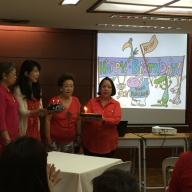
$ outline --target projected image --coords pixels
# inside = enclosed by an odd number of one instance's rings
[[[122,108],[144,108],[167,109],[185,109],[186,87],[186,35],[172,34],[171,35],[163,34],[98,34],[98,77],[98,83],[106,76],[110,77],[114,82],[117,92],[113,98],[119,101]]]

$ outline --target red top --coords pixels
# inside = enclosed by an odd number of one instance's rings
[[[174,167],[173,172],[171,178],[171,179],[168,190],[170,192],[191,192],[192,190],[192,151],[188,151],[181,154],[176,163]]]
[[[0,111],[0,131],[2,131],[7,130],[10,138],[12,140],[16,139],[18,136],[18,126],[19,128],[18,119],[18,114],[19,104],[15,97],[14,98],[12,94],[10,89],[7,90],[0,82],[0,104],[1,102]],[[1,134],[0,135],[0,140],[1,142],[4,141],[4,140]]]
[[[57,113],[53,114],[51,121],[50,128],[50,135],[52,140],[58,142],[70,142],[75,140],[76,136],[76,129],[75,125],[77,117],[77,115],[80,109],[80,105],[81,106],[78,99],[77,98],[72,96],[72,100],[70,105],[68,109],[64,106],[65,108],[65,110],[60,113]],[[58,100],[59,100],[59,104],[61,104],[63,105],[61,101],[59,99],[58,96],[56,96],[50,99],[49,104],[53,103],[53,99],[56,104]],[[71,115],[68,119],[67,115],[70,111]]]
[[[101,97],[95,97],[97,98],[90,99],[87,104],[86,107],[88,108],[87,113],[96,113],[101,114],[104,118],[105,119],[105,123],[99,122],[95,120],[92,120],[88,125],[87,123],[85,129],[84,127],[82,138],[84,147],[88,149],[90,152],[95,153],[103,154],[108,153],[116,149],[116,148],[118,144],[118,133],[116,129],[117,126],[120,121],[121,117],[121,110],[119,102],[111,98],[110,98],[103,108],[100,98]]]
[[[30,137],[33,137],[41,141],[41,138],[40,133],[38,129],[38,120],[37,115],[31,115],[29,116],[28,117],[28,124],[26,132],[26,135]],[[25,100],[27,101],[28,110],[38,110],[39,108],[40,100],[37,99],[33,97],[33,100],[28,100],[30,99]]]

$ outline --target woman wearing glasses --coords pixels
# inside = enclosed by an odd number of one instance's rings
[[[15,66],[13,63],[7,62],[1,62],[0,65],[0,115],[0,154],[5,146],[18,137],[19,132],[18,125],[18,112],[19,104],[17,100],[12,94],[10,88],[9,90],[9,86],[13,85],[16,81],[16,71]]]

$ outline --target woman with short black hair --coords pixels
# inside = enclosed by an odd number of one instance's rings
[[[17,99],[19,103],[19,127],[22,131],[22,134],[25,135],[37,138],[37,139],[41,140],[40,131],[40,121],[38,116],[48,115],[47,114],[47,110],[43,109],[42,100],[42,93],[38,79],[40,74],[41,66],[35,61],[29,60],[25,60],[27,61],[24,61],[20,69],[18,83],[14,90],[14,95]]]
[[[117,169],[112,169],[114,170],[110,170],[106,171],[99,176],[95,177],[92,181],[93,187],[93,192],[140,192],[138,183],[134,177],[128,172],[123,170]]]
[[[0,112],[0,154],[5,146],[13,140],[18,137],[19,132],[18,125],[18,112],[19,104],[17,100],[12,94],[10,88],[9,90],[9,86],[13,85],[16,81],[16,71],[15,66],[13,63],[4,61],[6,62],[0,62],[0,102],[1,100]]]
[[[80,114],[80,108],[81,106],[79,101],[77,97],[72,96],[74,89],[75,82],[75,78],[73,74],[68,73],[64,73],[59,79],[58,82],[58,86],[61,94],[50,99],[49,104],[52,104],[53,102],[64,105],[65,110],[60,113],[56,113],[52,115],[47,115],[45,120],[46,140],[47,146],[50,150],[64,152],[73,153],[74,151],[74,142],[76,141],[79,146],[81,142],[81,120],[79,116]]]
[[[87,113],[97,113],[102,115],[102,118],[85,118],[86,127],[84,128],[82,137],[84,154],[86,155],[112,158],[115,152],[116,148],[118,144],[118,134],[116,128],[121,118],[121,110],[119,102],[110,97],[116,95],[116,90],[113,81],[109,77],[105,77],[99,84],[99,90],[98,94],[100,96],[89,100],[86,106],[88,110],[87,109]]]
[[[60,170],[56,172],[54,166],[47,165],[47,154],[45,149],[42,143],[36,139],[32,137],[23,136],[13,141],[4,148],[0,157],[0,191],[3,192],[52,192],[54,186],[62,179],[58,177]]]

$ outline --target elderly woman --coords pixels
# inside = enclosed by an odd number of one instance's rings
[[[86,155],[102,157],[106,157],[110,158],[114,155],[116,148],[118,144],[118,133],[116,129],[117,126],[120,121],[121,117],[121,110],[119,102],[110,97],[116,95],[116,90],[112,80],[110,78],[106,77],[100,82],[99,89],[99,93],[97,94],[101,96],[89,100],[86,107],[88,108],[88,113],[97,113],[102,115],[102,119],[97,119],[85,118],[86,127],[83,131],[83,133],[82,137],[84,154]]]
[[[46,109],[43,109],[42,104],[42,100],[41,95],[42,95],[40,87],[38,80],[40,74],[41,66],[36,61],[28,60],[27,60],[23,62],[23,63],[20,70],[18,84],[15,88],[13,94],[18,101],[19,103],[19,127],[22,132],[23,135],[25,135],[36,138],[36,139],[41,140],[40,131],[40,121],[38,116],[48,115],[47,114]]]
[[[77,145],[80,145],[81,141],[81,119],[79,118],[80,110],[80,104],[78,98],[72,96],[74,90],[75,80],[74,76],[72,74],[66,73],[59,78],[58,83],[58,84],[61,94],[52,98],[49,102],[49,104],[53,103],[53,100],[58,103],[63,105],[65,109],[65,110],[60,113],[58,113],[51,115],[47,115],[45,120],[46,140],[47,145],[50,150],[73,153],[74,151],[74,141],[77,141]]]
[[[1,63],[0,64],[0,99],[1,103],[0,110],[0,133],[1,131],[0,138],[0,154],[5,146],[13,140],[18,137],[19,130],[18,127],[18,112],[19,104],[17,100],[13,96],[9,88],[9,86],[13,85],[16,81],[16,72],[15,65],[9,62],[3,62]]]

